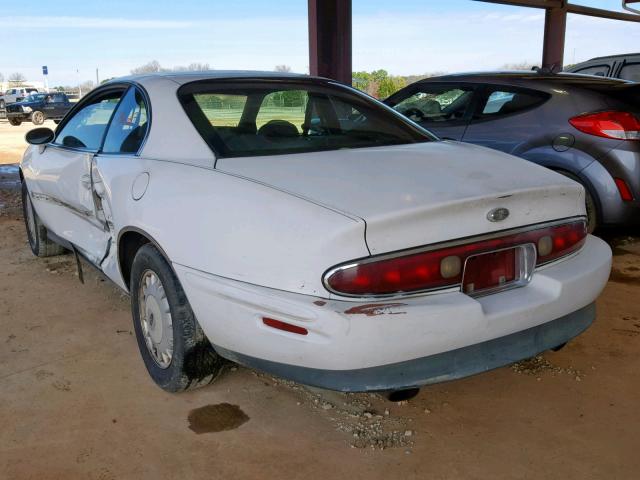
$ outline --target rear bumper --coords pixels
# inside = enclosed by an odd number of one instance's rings
[[[460,292],[434,294],[374,302],[350,301],[336,298],[320,298],[261,287],[215,276],[175,264],[174,267],[199,322],[207,336],[221,354],[233,360],[273,372],[299,381],[344,390],[375,390],[430,383],[463,377],[525,358],[565,342],[585,329],[593,319],[592,304],[606,283],[610,272],[612,250],[602,240],[589,235],[581,251],[569,258],[536,271],[528,286],[474,299]],[[309,334],[300,335],[271,328],[263,324],[262,317],[272,318],[305,328]]]
[[[587,178],[597,194],[601,218],[600,222],[603,226],[612,225],[640,225],[640,149],[635,142],[624,142],[621,146],[610,151],[597,161],[592,163],[581,172],[581,176]],[[631,201],[623,201],[620,193],[613,178],[623,179],[635,198]]]
[[[301,367],[274,362],[240,354],[215,346],[218,353],[232,361],[305,384],[340,391],[377,391],[415,387],[458,379],[484,372],[535,356],[539,353],[563,344],[577,336],[589,327],[595,318],[595,304],[591,304],[577,311],[542,325],[492,340],[437,354],[398,363],[361,369],[336,371]]]

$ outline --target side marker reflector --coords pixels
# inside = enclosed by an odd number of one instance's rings
[[[632,201],[633,199],[633,194],[632,194],[630,189],[626,182],[623,179],[619,178],[615,178],[614,180],[619,191],[621,197],[623,201]]]
[[[277,329],[284,331],[301,335],[307,335],[308,331],[307,329],[278,320],[265,317],[263,317],[263,323],[268,326]]]

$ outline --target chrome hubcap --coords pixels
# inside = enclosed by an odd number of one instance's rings
[[[32,203],[29,195],[27,193],[26,198],[26,209],[25,207],[27,218],[27,226],[29,233],[29,241],[34,244],[36,237],[36,230],[35,221]]]
[[[171,362],[173,353],[173,338],[172,319],[169,305],[163,285],[156,273],[147,269],[143,274],[141,279],[138,302],[139,306],[141,329],[147,348],[155,362],[162,369],[168,368]]]

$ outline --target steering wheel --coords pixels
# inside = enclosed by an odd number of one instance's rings
[[[425,118],[425,114],[420,110],[417,108],[413,107],[408,109],[403,112],[402,113],[409,118],[414,121],[423,121]]]

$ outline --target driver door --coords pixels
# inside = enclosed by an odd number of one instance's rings
[[[45,113],[46,114],[46,118],[54,118],[56,115],[56,106],[54,102],[54,95],[52,94],[47,94],[44,98],[44,103],[42,107],[42,109]]]
[[[443,139],[448,139],[460,141],[463,137],[470,120],[476,95],[476,90],[474,86],[448,83],[447,84],[424,82],[419,82],[412,87],[402,90],[385,101],[390,106],[410,119]]]
[[[34,181],[29,183],[33,204],[44,224],[55,234],[71,243],[86,257],[97,266],[104,257],[109,247],[110,233],[103,216],[97,209],[94,187],[94,168],[95,156],[100,148],[110,120],[124,91],[121,87],[88,97],[83,101],[82,105],[60,128],[53,143],[33,151],[29,167],[32,168]]]

